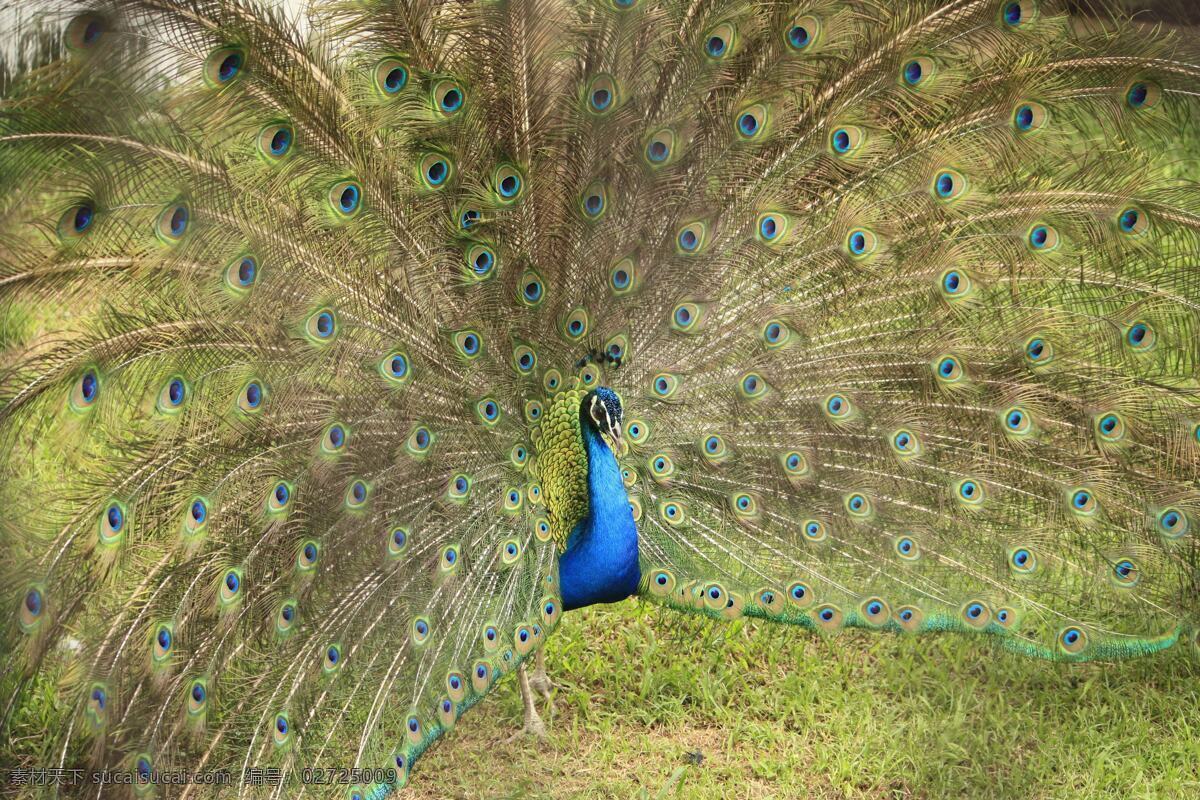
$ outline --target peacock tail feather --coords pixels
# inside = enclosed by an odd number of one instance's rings
[[[829,632],[845,627],[980,634],[1031,657],[1099,661],[1197,644],[1200,504],[1200,201],[1196,156],[1199,62],[1192,44],[1098,6],[1073,17],[1064,3],[1020,0],[742,2],[738,0],[319,0],[301,24],[252,0],[38,1],[39,23],[62,32],[39,66],[7,72],[0,123],[0,528],[5,604],[0,715],[7,726],[49,688],[66,716],[45,749],[61,765],[92,763],[135,773],[134,794],[175,794],[148,781],[152,771],[277,766],[292,775],[350,741],[360,767],[396,770],[350,792],[375,798],[403,785],[420,753],[546,640],[562,614],[558,560],[593,514],[590,458],[616,458],[635,522],[643,598],[718,617],[756,616]],[[580,411],[602,386],[619,393],[622,435],[589,450]]]

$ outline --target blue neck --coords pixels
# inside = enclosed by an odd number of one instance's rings
[[[564,611],[593,604],[617,602],[636,592],[640,578],[637,530],[616,459],[607,445],[585,420],[581,427],[587,454],[589,507],[587,515],[579,521],[569,538],[566,550],[559,559],[559,575]]]

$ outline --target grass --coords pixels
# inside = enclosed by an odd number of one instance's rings
[[[504,742],[522,723],[522,708],[515,680],[506,680],[416,765],[410,786],[411,797],[480,799],[707,798],[1171,798],[1200,796],[1200,667],[1182,647],[1155,658],[1106,664],[1072,665],[1027,660],[992,647],[985,638],[957,636],[922,638],[852,632],[821,638],[796,629],[755,622],[724,623],[628,603],[570,613],[548,644],[548,669],[556,687],[549,741]]]

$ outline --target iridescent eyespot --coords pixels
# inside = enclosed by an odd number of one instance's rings
[[[540,276],[532,270],[527,270],[522,276],[518,286],[518,299],[526,305],[531,306],[536,306],[544,299],[545,285]]]
[[[699,325],[702,315],[702,308],[694,302],[685,302],[676,306],[672,312],[671,321],[673,330],[684,333],[691,333],[699,330]]]
[[[453,163],[445,156],[439,153],[427,153],[419,163],[419,177],[428,189],[438,189],[444,186],[453,174]]]
[[[95,220],[95,211],[92,203],[88,202],[68,208],[60,218],[57,228],[59,237],[65,244],[82,237],[91,227]]]
[[[42,589],[38,586],[28,586],[21,602],[19,613],[19,624],[24,632],[29,633],[39,626],[45,612],[45,597]]]
[[[512,512],[520,509],[523,501],[523,495],[516,487],[510,487],[504,491],[503,498],[503,507],[505,511]]]
[[[868,624],[877,627],[885,624],[888,620],[890,616],[890,610],[887,604],[882,598],[876,597],[871,597],[862,601],[859,606],[859,611]]]
[[[99,536],[101,544],[109,545],[119,542],[123,537],[127,524],[127,511],[124,504],[114,500],[109,503],[101,513],[99,523]]]
[[[971,288],[971,281],[966,272],[959,269],[952,269],[943,273],[939,280],[940,289],[944,297],[950,300],[958,299],[966,296]]]
[[[707,226],[702,222],[692,222],[679,229],[676,235],[676,248],[679,253],[687,255],[698,253],[703,248],[706,242]]]
[[[810,588],[805,584],[801,582],[795,582],[788,587],[787,594],[790,601],[800,607],[806,607],[810,605],[814,602],[814,595]]]
[[[864,136],[862,129],[854,126],[837,127],[831,134],[829,141],[830,147],[835,155],[842,156],[850,154],[856,151],[861,147]]]
[[[235,293],[240,295],[249,289],[256,282],[258,275],[258,265],[256,259],[250,255],[244,255],[236,258],[227,265],[224,272],[225,285]]]
[[[483,341],[481,336],[476,332],[472,330],[465,330],[454,333],[453,342],[455,347],[461,355],[468,359],[473,359],[481,354],[483,347]]]
[[[279,714],[274,719],[272,726],[272,735],[273,741],[276,746],[283,746],[290,739],[291,727],[288,718],[286,714]]]
[[[455,545],[449,545],[443,549],[439,562],[439,569],[444,572],[447,572],[455,570],[460,561],[458,547]]]
[[[769,387],[767,383],[758,372],[750,372],[743,375],[740,379],[738,385],[739,390],[742,396],[748,399],[757,399],[762,397],[767,391]]]
[[[1002,413],[1003,423],[1006,431],[1013,434],[1021,435],[1030,432],[1032,425],[1032,419],[1029,413],[1024,408],[1018,407],[1011,407]]]
[[[873,506],[869,498],[860,493],[851,493],[844,498],[844,506],[850,516],[857,518],[864,518],[870,516],[873,510]]]
[[[1037,569],[1038,563],[1032,551],[1025,547],[1018,547],[1009,551],[1009,566],[1012,571],[1019,574],[1028,574],[1033,572]]]
[[[807,540],[811,542],[822,542],[827,538],[828,532],[825,525],[820,520],[810,519],[803,522],[801,526],[804,535]]]
[[[386,58],[377,64],[374,71],[374,80],[376,89],[384,96],[393,96],[399,93],[408,85],[409,73],[405,64],[396,58]]]
[[[958,359],[952,356],[944,356],[936,361],[934,365],[934,373],[936,378],[943,383],[955,383],[962,379],[963,375],[963,370],[961,364]]]
[[[733,512],[739,517],[743,519],[756,518],[759,514],[759,503],[757,498],[753,495],[743,492],[730,495],[730,501]]]
[[[969,478],[958,481],[955,487],[954,494],[960,501],[969,505],[977,505],[983,502],[985,492],[982,484],[975,480]]]
[[[267,503],[268,511],[277,513],[282,511],[288,507],[293,495],[293,488],[287,481],[280,481],[273,486],[268,496]]]
[[[912,633],[920,630],[923,619],[923,612],[918,608],[914,606],[902,606],[895,611],[895,619],[904,631]]]
[[[796,19],[784,29],[784,38],[787,46],[794,52],[798,52],[808,49],[818,38],[820,31],[819,21],[814,16],[803,16]]]
[[[979,601],[970,601],[961,608],[961,618],[970,626],[977,629],[981,629],[987,626],[991,618],[991,610],[987,605]]]
[[[1058,248],[1060,241],[1059,236],[1055,228],[1044,224],[1039,224],[1031,228],[1027,237],[1028,246],[1035,252],[1049,252]]]
[[[442,80],[435,85],[432,92],[432,99],[435,109],[445,116],[450,116],[460,111],[464,105],[465,97],[462,87],[453,80]]]
[[[323,671],[327,674],[337,671],[342,662],[342,656],[341,647],[336,644],[330,644],[325,650],[322,663]]]
[[[527,345],[519,345],[513,349],[513,364],[518,373],[524,375],[528,375],[533,372],[537,365],[537,356],[535,351]]]
[[[335,313],[332,309],[321,309],[312,313],[306,321],[304,331],[307,338],[315,344],[325,344],[337,337],[337,321]]]
[[[203,497],[195,497],[188,505],[184,515],[183,524],[183,532],[185,536],[194,536],[204,528],[209,516],[208,502]]]
[[[707,461],[714,462],[722,460],[728,455],[728,448],[724,439],[719,435],[713,434],[705,437],[700,441],[700,453]]]
[[[1154,107],[1160,101],[1162,94],[1160,87],[1155,83],[1147,81],[1136,81],[1127,88],[1125,95],[1126,102],[1130,109],[1142,110]]]
[[[157,410],[162,413],[171,414],[179,411],[189,397],[190,391],[187,383],[179,376],[172,376],[160,391],[156,402]]]
[[[294,601],[289,599],[284,601],[280,606],[275,618],[275,625],[276,631],[280,636],[285,635],[291,630],[295,623],[297,615],[297,609]]]
[[[651,379],[650,385],[651,391],[653,396],[659,399],[669,399],[677,392],[680,382],[677,376],[667,373],[660,373]]]
[[[659,514],[661,519],[667,523],[674,526],[682,523],[685,519],[685,511],[681,503],[671,500],[665,500],[659,503]]]
[[[960,197],[966,189],[967,181],[961,174],[954,170],[947,169],[939,172],[935,175],[932,186],[934,197],[940,201],[949,201]]]
[[[926,84],[931,78],[935,71],[935,65],[932,59],[925,56],[919,56],[904,63],[901,70],[901,80],[904,85],[915,88]]]
[[[1048,115],[1044,106],[1035,102],[1024,102],[1017,106],[1013,114],[1013,125],[1019,133],[1029,133],[1041,129],[1046,123]]]
[[[371,486],[360,479],[353,479],[347,488],[344,501],[347,508],[352,509],[359,509],[365,505],[371,491]]]
[[[872,231],[862,228],[851,230],[846,240],[846,249],[851,258],[857,260],[864,259],[875,253],[878,247],[878,239]]]
[[[379,364],[380,374],[389,381],[396,384],[404,383],[410,375],[410,364],[407,354],[401,351],[394,351],[383,357]]]
[[[1081,653],[1087,646],[1088,641],[1086,634],[1080,629],[1074,626],[1065,628],[1059,633],[1057,641],[1061,649],[1066,653],[1072,655]]]
[[[431,631],[431,627],[429,621],[423,617],[416,617],[411,624],[411,633],[414,644],[420,644],[426,641]]]
[[[848,398],[841,394],[832,394],[827,397],[822,404],[822,408],[825,414],[833,419],[844,419],[850,416],[853,408],[851,403]]]
[[[661,166],[669,162],[674,155],[675,133],[669,128],[663,128],[653,134],[646,143],[644,153],[646,160],[654,167]]]
[[[1129,207],[1122,211],[1117,218],[1117,226],[1122,233],[1128,235],[1139,235],[1143,233],[1148,229],[1149,223],[1149,217],[1141,210],[1135,207]]]
[[[468,230],[475,226],[481,219],[481,213],[476,209],[463,209],[459,217],[461,230]]]
[[[599,75],[591,80],[586,93],[588,110],[595,114],[602,115],[610,112],[617,106],[618,96],[616,84],[609,75]]]
[[[895,553],[902,559],[909,561],[915,561],[920,557],[921,553],[920,547],[915,540],[910,536],[905,536],[896,537],[893,543]]]
[[[500,419],[501,413],[498,403],[492,398],[485,398],[475,403],[476,414],[485,425],[490,425],[494,424]]]
[[[790,478],[795,478],[803,476],[808,473],[808,462],[802,453],[795,451],[788,451],[780,455],[780,461],[786,474]]]
[[[756,238],[765,244],[778,245],[785,239],[790,228],[790,221],[787,216],[779,212],[768,212],[760,215],[756,222]]]
[[[181,239],[188,230],[190,219],[190,213],[188,207],[183,204],[173,204],[165,209],[160,213],[156,227],[157,234],[160,240],[169,244],[176,242]]]
[[[614,294],[619,295],[627,294],[636,288],[636,271],[634,261],[630,258],[623,258],[611,267],[609,274],[609,284]]]
[[[580,207],[585,218],[592,220],[598,220],[604,213],[607,206],[607,200],[606,187],[602,181],[595,181],[586,188],[580,198]]]
[[[1123,558],[1116,561],[1112,566],[1112,572],[1111,576],[1114,584],[1121,588],[1130,588],[1136,585],[1140,579],[1140,572],[1134,562],[1127,558]]]
[[[234,568],[227,570],[220,582],[218,598],[222,606],[231,604],[241,599],[242,594],[243,584],[243,577],[240,569]]]
[[[1098,509],[1098,504],[1096,498],[1089,490],[1080,488],[1072,491],[1070,495],[1070,506],[1072,511],[1077,514],[1087,516],[1094,514]]]
[[[524,185],[522,173],[512,164],[502,164],[496,168],[492,179],[496,194],[500,202],[504,203],[511,202],[517,199],[521,193]]]
[[[843,617],[842,612],[836,606],[827,603],[817,608],[815,613],[817,626],[824,630],[830,631],[835,630],[840,627]]]
[[[712,59],[717,60],[725,57],[733,51],[736,39],[736,29],[729,23],[723,23],[712,29],[703,39],[703,48],[705,55]]]
[[[787,344],[791,336],[791,331],[785,322],[778,320],[769,320],[762,330],[762,336],[765,344],[768,348],[773,349],[779,348]]]
[[[403,527],[396,527],[387,532],[387,552],[390,557],[396,557],[402,554],[406,549],[409,539],[409,531]]]
[[[1120,414],[1114,412],[1110,412],[1097,417],[1094,422],[1096,435],[1102,441],[1106,443],[1114,443],[1124,438],[1126,429],[1124,421]]]
[[[1170,539],[1177,539],[1187,534],[1190,526],[1190,520],[1186,514],[1176,508],[1166,508],[1159,513],[1156,520],[1157,527],[1160,533]]]
[[[1003,4],[1000,13],[1000,20],[1006,27],[1015,28],[1025,26],[1033,20],[1037,10],[1036,0],[1013,0]]]
[[[768,114],[766,106],[758,104],[742,110],[736,116],[735,128],[739,136],[744,139],[756,139],[765,129],[768,121]]]
[[[269,163],[278,163],[291,153],[295,135],[294,129],[290,125],[280,122],[274,122],[260,129],[256,140],[258,151],[261,157]]]
[[[329,191],[328,198],[330,204],[335,213],[342,218],[349,218],[353,216],[359,211],[361,202],[361,188],[355,181],[342,181],[333,185]]]
[[[536,517],[533,522],[533,527],[536,538],[540,541],[548,541],[551,537],[551,528],[547,519],[543,517]]]
[[[907,429],[900,429],[891,434],[890,441],[892,448],[896,454],[903,457],[907,457],[915,455],[920,452],[920,442],[917,436],[911,431]]]
[[[411,432],[407,438],[405,444],[405,448],[408,453],[415,457],[422,457],[427,453],[433,441],[433,434],[429,429],[423,425],[417,425]]]
[[[1025,358],[1031,365],[1042,365],[1047,363],[1053,359],[1053,350],[1049,341],[1039,337],[1034,337],[1027,342],[1024,349]]]
[[[151,637],[151,647],[152,657],[156,662],[160,662],[166,659],[171,652],[174,642],[174,634],[172,626],[166,623],[160,623],[155,628]]]
[[[94,726],[98,728],[103,726],[106,716],[106,709],[108,701],[108,694],[103,684],[99,683],[93,683],[89,691],[88,696],[87,714]]]
[[[1126,329],[1125,342],[1130,349],[1139,352],[1150,350],[1156,342],[1156,337],[1154,329],[1147,322],[1139,321],[1132,324]]]
[[[88,410],[96,401],[100,393],[101,383],[98,372],[93,367],[85,370],[78,380],[74,383],[69,398],[69,404],[74,411],[81,412]]]
[[[65,43],[70,50],[83,51],[93,47],[104,38],[105,34],[110,30],[110,24],[106,18],[96,13],[83,13],[73,18],[67,27],[64,36]]]
[[[341,450],[345,446],[347,438],[347,433],[345,427],[339,423],[335,423],[326,428],[321,440],[321,448],[324,453],[336,453]]]
[[[472,484],[470,477],[464,474],[460,473],[451,477],[447,490],[447,494],[453,499],[463,499],[467,497]]]
[[[312,570],[317,564],[320,552],[320,544],[314,540],[307,540],[302,545],[297,556],[297,567],[300,571],[304,572]]]
[[[659,481],[664,481],[672,476],[675,468],[672,459],[666,453],[660,453],[650,458],[647,463],[654,478]]]
[[[229,84],[243,72],[245,65],[245,52],[240,48],[227,46],[215,50],[207,57],[204,67],[204,77],[209,86],[218,87]]]

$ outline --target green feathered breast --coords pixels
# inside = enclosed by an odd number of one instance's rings
[[[587,458],[583,446],[580,428],[580,405],[586,393],[580,389],[556,392],[550,399],[542,419],[533,429],[532,440],[538,456],[534,470],[545,507],[545,521],[550,531],[541,535],[551,537],[560,553],[566,546],[567,540],[576,523],[586,515],[588,509],[587,486]],[[543,519],[535,520],[535,526],[543,525]]]
[[[578,403],[597,386],[620,392],[628,451],[616,454],[634,517],[646,599],[719,617],[757,616],[833,633],[849,625],[899,633],[963,632],[1035,657],[1098,661],[1196,644],[1200,453],[1200,234],[1195,43],[1098,7],[1085,19],[1052,0],[747,3],[734,0],[315,1],[304,28],[264,5],[226,0],[125,0],[70,9],[51,2],[5,62],[0,129],[0,580],[5,602],[0,710],[14,759],[133,771],[136,794],[168,794],[149,774],[169,769],[280,767],[293,777],[336,747],[364,767],[395,770],[354,789],[377,797],[404,784],[418,756],[537,648],[562,620],[556,570],[567,535],[589,509]],[[52,724],[30,731],[51,696]]]

